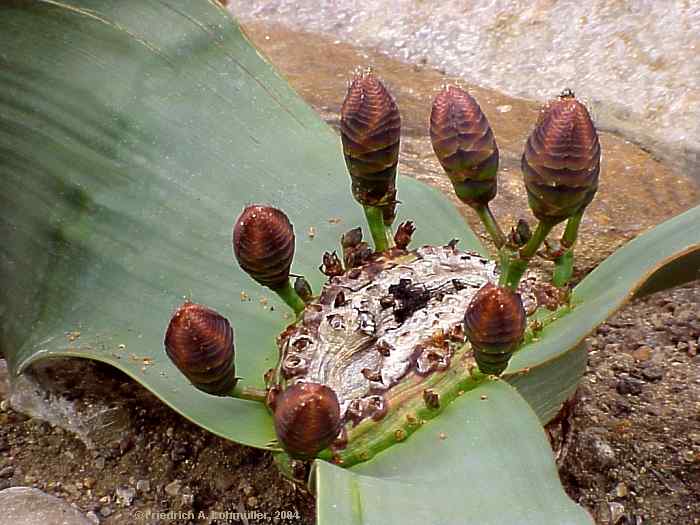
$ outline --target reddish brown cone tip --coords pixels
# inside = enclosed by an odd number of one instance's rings
[[[399,153],[401,120],[398,108],[391,94],[370,69],[356,74],[350,85],[341,109],[341,136],[346,164],[352,180],[352,189],[355,199],[363,205],[382,207],[386,224],[393,222],[396,197],[395,179]]]
[[[211,394],[222,395],[230,393],[236,383],[234,363],[234,340],[233,331],[228,320],[215,311],[205,306],[185,301],[177,310],[171,319],[165,335],[164,344],[167,355],[182,373],[199,389]]]
[[[430,119],[430,132],[433,149],[443,168],[450,178],[460,199],[471,205],[488,203],[496,194],[496,177],[499,159],[499,154],[496,142],[488,120],[475,99],[467,92],[456,86],[446,86],[434,99]]]
[[[536,126],[527,141],[522,159],[522,167],[531,205],[536,216],[542,220],[563,220],[588,204],[592,199],[597,189],[600,166],[601,150],[597,132],[587,109],[574,95],[570,90],[565,90],[560,97],[547,103],[541,113]]]
[[[362,158],[366,155],[398,144],[400,137],[401,118],[396,104],[392,96],[380,80],[369,69],[356,74],[351,82],[345,99],[341,108],[341,129],[346,153],[355,158]]]
[[[290,269],[295,249],[295,238],[292,225],[284,212],[270,206],[256,204],[247,206],[238,218],[234,227],[233,236],[233,242],[234,254],[241,268],[260,284],[275,289],[285,286],[288,282]]]
[[[490,157],[498,149],[489,123],[476,100],[467,92],[456,86],[446,86],[435,98],[433,103],[430,120],[430,129],[431,139],[435,153],[443,166],[448,171],[460,171],[478,165]]]
[[[310,458],[331,444],[339,434],[341,426],[339,402],[335,393],[332,389],[324,385],[315,383],[298,383],[289,387],[280,394],[275,401],[274,425],[280,444],[293,456]]]
[[[520,296],[509,288],[497,286],[492,283],[488,283],[479,290],[470,303],[465,316],[465,328],[466,334],[473,348],[476,359],[481,370],[486,373],[499,374],[506,368],[508,360],[522,340],[526,326],[526,314]]]

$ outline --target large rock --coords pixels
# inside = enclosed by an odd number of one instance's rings
[[[402,133],[399,173],[437,187],[460,208],[478,234],[483,230],[473,211],[455,198],[452,186],[434,155],[428,132],[428,121],[432,100],[442,83],[459,81],[429,67],[401,63],[373,50],[360,48],[341,42],[339,38],[306,33],[268,22],[247,22],[245,28],[247,35],[281,71],[298,93],[318,111],[329,124],[338,126],[339,110],[347,90],[347,80],[357,66],[371,64],[396,98],[402,116]],[[603,151],[599,192],[587,210],[577,243],[576,268],[584,274],[627,240],[700,202],[699,184],[685,173],[677,172],[636,145],[615,134],[601,131],[600,138]],[[467,86],[489,119],[500,150],[500,170],[497,196],[490,206],[505,230],[521,218],[530,218],[520,166],[523,147],[539,115],[540,103],[511,97],[490,89],[472,85]],[[323,60],[309,60],[319,49],[325,50]],[[547,77],[549,83],[559,89],[559,80]],[[330,3],[338,9],[347,10],[347,4]],[[644,139],[634,133],[635,143]],[[431,10],[434,3],[426,3]]]
[[[245,22],[265,20],[276,22],[365,47],[378,48],[392,56],[412,64],[427,63],[472,83],[497,89],[514,96],[541,100],[555,96],[563,87],[570,87],[593,107],[597,122],[603,128],[620,132],[635,142],[644,144],[700,180],[700,58],[697,48],[697,36],[700,32],[700,5],[696,2],[626,2],[562,0],[555,2],[523,2],[515,0],[482,3],[463,0],[428,2],[421,0],[381,0],[334,2],[310,0],[301,4],[296,0],[231,0],[231,10]]]
[[[63,500],[47,494],[38,489],[27,487],[13,487],[0,491],[0,525],[94,525],[83,514]]]
[[[119,382],[96,372],[98,365],[85,360],[69,359],[52,359],[35,364],[19,377],[10,377],[9,386],[9,399],[12,409],[37,419],[50,423],[76,435],[89,449],[108,450],[114,442],[118,442],[130,427],[130,416],[128,411],[119,400]],[[0,391],[7,387],[0,386]]]

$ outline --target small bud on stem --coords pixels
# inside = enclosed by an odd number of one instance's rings
[[[411,240],[412,236],[415,231],[415,224],[411,221],[406,221],[400,224],[394,237],[395,243],[397,248],[404,250],[407,248]]]
[[[229,395],[237,383],[234,362],[234,338],[233,331],[228,320],[215,311],[202,305],[186,302],[177,309],[170,322],[165,335],[164,344],[167,355],[176,366],[190,381],[198,389],[213,395]]]
[[[290,285],[289,274],[295,250],[295,237],[291,223],[285,213],[271,206],[259,205],[250,205],[245,208],[238,218],[234,227],[233,236],[234,254],[241,268],[260,284],[273,290],[298,314],[305,308],[304,302]]]
[[[484,373],[498,375],[504,371],[508,364],[510,358],[522,341],[526,325],[526,314],[520,296],[509,288],[497,286],[489,282],[478,291],[472,300],[465,315],[465,327],[467,336],[474,350],[474,354],[480,370]]]

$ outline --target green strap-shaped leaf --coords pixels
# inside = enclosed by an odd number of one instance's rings
[[[232,17],[216,1],[158,0],[24,0],[0,4],[0,232],[0,348],[15,374],[38,359],[55,356],[76,356],[104,361],[126,372],[180,413],[218,435],[253,446],[266,447],[275,436],[268,415],[261,403],[208,396],[194,389],[165,357],[162,340],[171,313],[186,297],[207,304],[229,318],[235,330],[237,371],[243,385],[262,386],[262,375],[278,359],[274,339],[289,320],[282,317],[287,308],[271,293],[255,284],[233,261],[230,229],[245,203],[268,202],[285,210],[295,226],[298,247],[292,271],[305,274],[318,292],[322,278],[317,268],[324,250],[337,249],[340,233],[365,222],[361,208],[352,200],[338,138],[245,39]],[[457,236],[464,246],[479,249],[479,243],[447,200],[418,182],[403,178],[399,181],[399,220],[410,218],[417,222],[416,243],[444,243]],[[258,302],[263,295],[270,299],[266,308]],[[251,301],[240,301],[244,291]]]
[[[516,373],[528,367],[539,366],[549,360],[558,358],[564,351],[577,345],[597,326],[603,322],[631,298],[643,295],[700,278],[700,207],[696,207],[665,222],[628,243],[603,262],[574,289],[571,301],[573,308],[558,314],[559,318],[546,327],[535,342],[529,344],[516,354],[510,363],[507,373]]]
[[[608,318],[631,298],[684,283],[700,277],[700,207],[696,207],[658,226],[628,243],[603,262],[576,287],[572,295],[572,310],[565,309],[556,314],[557,319],[543,329],[536,340],[526,345],[514,355],[506,372],[506,377],[528,401],[544,423],[550,420],[558,411],[563,400],[572,394],[585,367],[586,351],[582,344],[585,337]]]
[[[408,440],[384,451],[368,462],[346,470],[320,460],[315,463],[314,483],[316,488],[318,525],[490,525],[561,525],[592,524],[591,518],[568,498],[561,487],[551,450],[538,419],[520,395],[505,382],[493,381],[482,385],[451,404],[440,417],[427,423]]]

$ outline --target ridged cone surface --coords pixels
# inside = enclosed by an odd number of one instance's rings
[[[340,408],[336,394],[330,387],[316,383],[298,383],[287,388],[277,399],[274,417],[275,429],[280,443],[291,455],[302,457],[312,457],[325,448],[337,437],[341,427]]]
[[[497,190],[497,172],[499,160],[499,153],[495,139],[487,118],[474,98],[461,88],[454,86],[447,86],[434,99],[430,119],[430,133],[433,149],[440,163],[452,182],[458,197],[469,205],[485,204],[495,197]]]
[[[539,219],[558,221],[563,220],[590,203],[597,190],[600,167],[601,149],[596,129],[585,106],[572,95],[567,95],[548,103],[543,110],[536,126],[527,141],[522,159],[522,169],[527,190],[533,212]]]
[[[228,320],[212,309],[196,303],[186,302],[173,315],[165,335],[164,344],[167,354],[180,371],[199,389],[211,394],[222,395],[229,393],[236,384],[234,361],[234,340],[233,331]]]
[[[288,282],[290,269],[294,254],[295,246],[295,238],[292,225],[286,215],[281,211],[273,207],[262,205],[251,205],[246,207],[237,220],[234,228],[233,239],[234,254],[241,268],[260,284],[275,289],[283,286]]]
[[[526,324],[526,314],[520,296],[508,288],[488,283],[479,290],[472,300],[465,315],[465,326],[468,338],[472,346],[488,353],[495,353],[512,352],[522,340]]]
[[[358,201],[365,205],[380,206],[393,205],[395,200],[395,182],[400,143],[401,117],[394,99],[379,79],[369,70],[356,75],[350,85],[341,109],[341,136],[346,164],[352,179],[353,194]]]

